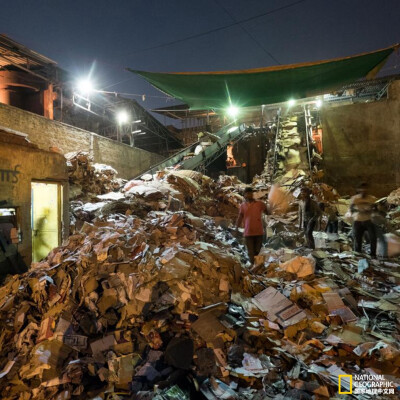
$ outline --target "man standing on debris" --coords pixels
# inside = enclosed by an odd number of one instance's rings
[[[353,218],[353,241],[354,251],[361,253],[362,251],[362,242],[364,233],[367,231],[369,236],[371,252],[371,257],[376,257],[377,238],[376,235],[375,227],[371,219],[373,211],[376,209],[376,198],[368,194],[368,185],[365,183],[361,183],[357,189],[357,194],[351,198],[350,205],[350,211]]]
[[[311,198],[311,189],[305,186],[301,191],[300,199],[299,212],[299,228],[304,230],[307,246],[312,249],[315,249],[315,243],[313,235],[313,232],[322,214],[321,209],[317,202]]]
[[[251,263],[254,264],[254,257],[260,253],[262,245],[264,230],[262,220],[262,214],[267,212],[267,207],[265,203],[261,201],[256,201],[254,198],[254,193],[253,188],[247,187],[244,192],[245,202],[242,203],[239,210],[239,214],[236,223],[237,230],[242,224],[244,221],[244,236],[249,258]]]

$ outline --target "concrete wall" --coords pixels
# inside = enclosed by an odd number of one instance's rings
[[[400,186],[400,96],[400,81],[394,81],[389,88],[389,94],[388,99],[374,102],[353,104],[323,109],[322,115],[324,158],[325,181],[336,187],[342,195],[354,193],[354,189],[358,182],[365,181],[370,184],[371,194],[378,196],[385,196],[392,190]]]
[[[58,182],[63,185],[63,199],[62,238],[64,239],[68,236],[69,226],[68,193],[68,178],[65,159],[62,155],[37,149],[32,146],[24,145],[23,140],[12,134],[0,131],[0,197],[0,201],[7,201],[2,207],[17,207],[17,216],[22,234],[22,242],[18,246],[18,250],[27,265],[31,264],[32,252],[31,202],[31,181],[45,181]],[[6,176],[9,174],[1,173],[1,171],[8,170],[14,171],[16,167],[19,174]]]
[[[81,150],[90,152],[93,155],[95,162],[107,164],[115,168],[119,172],[119,177],[129,179],[137,175],[146,170],[163,159],[163,157],[157,154],[151,153],[141,149],[131,147],[78,128],[42,117],[38,115],[10,106],[0,103],[0,126],[10,129],[28,134],[30,141],[36,144],[42,149],[47,150],[53,146],[60,148],[64,154],[73,151]]]

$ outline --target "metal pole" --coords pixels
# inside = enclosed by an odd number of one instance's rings
[[[273,171],[273,178],[274,178],[276,171],[277,152],[278,138],[279,134],[280,118],[280,112],[279,112],[277,121],[276,130],[275,140],[274,153]]]
[[[309,123],[309,110],[308,106],[304,106],[305,122],[306,130],[307,150],[308,158],[310,173],[310,177],[312,180],[312,169],[311,162],[310,143],[309,132],[311,127]]]
[[[264,105],[262,105],[261,108],[260,124],[260,128],[262,131],[263,125],[263,117]]]

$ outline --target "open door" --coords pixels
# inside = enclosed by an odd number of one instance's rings
[[[57,183],[32,182],[32,203],[31,207],[32,225],[32,258],[33,262],[39,261],[48,255],[49,252],[60,244],[61,236],[61,185]]]

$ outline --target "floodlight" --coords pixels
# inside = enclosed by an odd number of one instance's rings
[[[297,102],[293,99],[290,99],[288,102],[288,106],[291,107],[293,107],[296,103]]]
[[[321,107],[323,103],[321,99],[318,99],[315,104],[317,108],[321,108]]]
[[[82,94],[90,94],[94,89],[93,83],[88,79],[83,79],[79,81],[78,80],[77,88],[78,92]]]
[[[127,123],[129,119],[129,115],[128,114],[125,110],[122,110],[117,113],[117,120],[119,124],[123,124]]]
[[[239,108],[233,105],[232,105],[228,107],[226,111],[227,111],[227,113],[230,117],[234,118],[238,115],[239,111]]]

